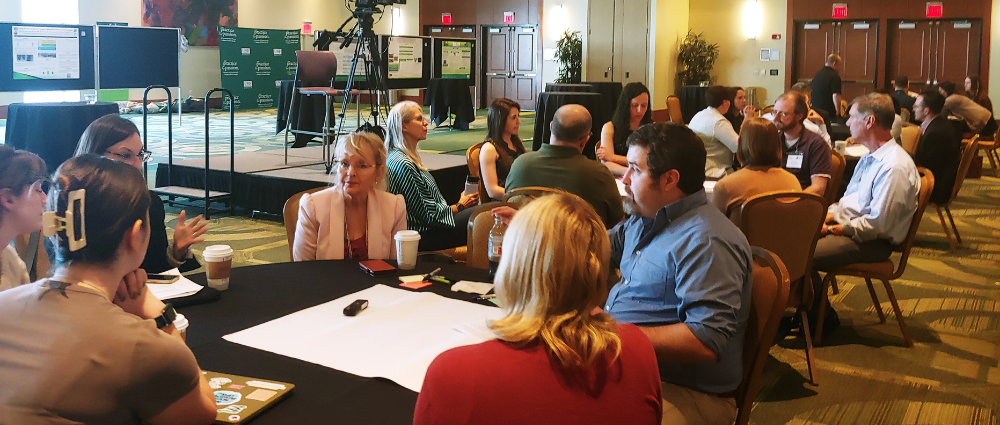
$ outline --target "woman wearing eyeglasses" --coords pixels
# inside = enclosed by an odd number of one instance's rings
[[[3,248],[0,252],[0,291],[22,285],[30,282],[26,266],[10,243],[19,235],[39,231],[42,227],[42,214],[45,210],[45,191],[48,185],[46,175],[46,166],[43,160],[33,153],[14,149],[6,145],[0,145],[0,243]]]
[[[165,225],[165,210],[162,202],[158,196],[152,193],[149,211],[151,236],[149,246],[141,268],[150,273],[158,273],[179,267],[183,271],[189,271],[201,266],[192,256],[190,251],[191,245],[205,241],[202,237],[206,231],[207,221],[203,223],[201,214],[187,223],[186,212],[182,210],[177,219],[174,231],[174,240],[172,245],[168,242]],[[136,125],[131,121],[116,114],[110,114],[97,119],[88,126],[79,141],[75,156],[91,153],[124,163],[141,170],[143,163],[149,160],[151,152],[145,150]]]

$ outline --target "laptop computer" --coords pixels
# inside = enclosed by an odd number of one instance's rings
[[[202,371],[214,393],[217,407],[216,424],[240,424],[250,420],[288,395],[294,388],[293,384],[207,371]]]

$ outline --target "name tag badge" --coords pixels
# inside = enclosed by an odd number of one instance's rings
[[[800,153],[801,154],[790,154],[787,159],[786,168],[793,169],[798,169],[802,167],[802,164],[804,155]]]

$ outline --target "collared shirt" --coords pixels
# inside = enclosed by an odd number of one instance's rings
[[[812,185],[811,177],[820,177],[831,178],[832,154],[829,145],[817,134],[803,127],[797,142],[791,146],[787,146],[785,133],[780,134],[783,150],[782,167],[794,175],[798,180],[803,189]],[[789,154],[803,155],[801,161],[789,162]],[[828,186],[827,190],[832,190]]]
[[[898,245],[905,239],[918,202],[917,198],[920,187],[920,177],[909,154],[892,140],[890,140],[876,150],[861,157],[844,195],[839,202],[830,205],[829,209],[837,223],[842,225],[845,234],[860,242],[878,239],[884,239]]]
[[[705,146],[707,155],[706,160],[706,176],[721,177],[732,165],[734,153],[737,149],[739,137],[732,125],[716,108],[709,107],[697,113],[687,126],[701,138]]]
[[[749,315],[752,269],[752,254],[746,238],[734,224],[708,201],[704,191],[699,191],[661,209],[654,219],[632,216],[609,231],[612,248],[612,264],[621,268],[622,280],[611,289],[605,310],[619,321],[650,327],[684,323],[701,343],[718,355],[718,361],[713,363],[681,364],[660,363],[660,372],[662,380],[707,393],[723,393],[734,390],[741,382],[743,341]]]

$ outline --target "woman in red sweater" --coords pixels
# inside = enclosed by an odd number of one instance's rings
[[[548,195],[530,203],[515,216],[504,238],[504,251],[496,278],[496,294],[505,316],[489,325],[498,339],[450,350],[439,355],[429,367],[416,406],[414,424],[504,424],[527,423],[562,424],[659,424],[662,416],[661,385],[655,356],[651,343],[635,325],[619,324],[598,308],[606,294],[610,248],[606,229],[590,205],[573,194]]]

